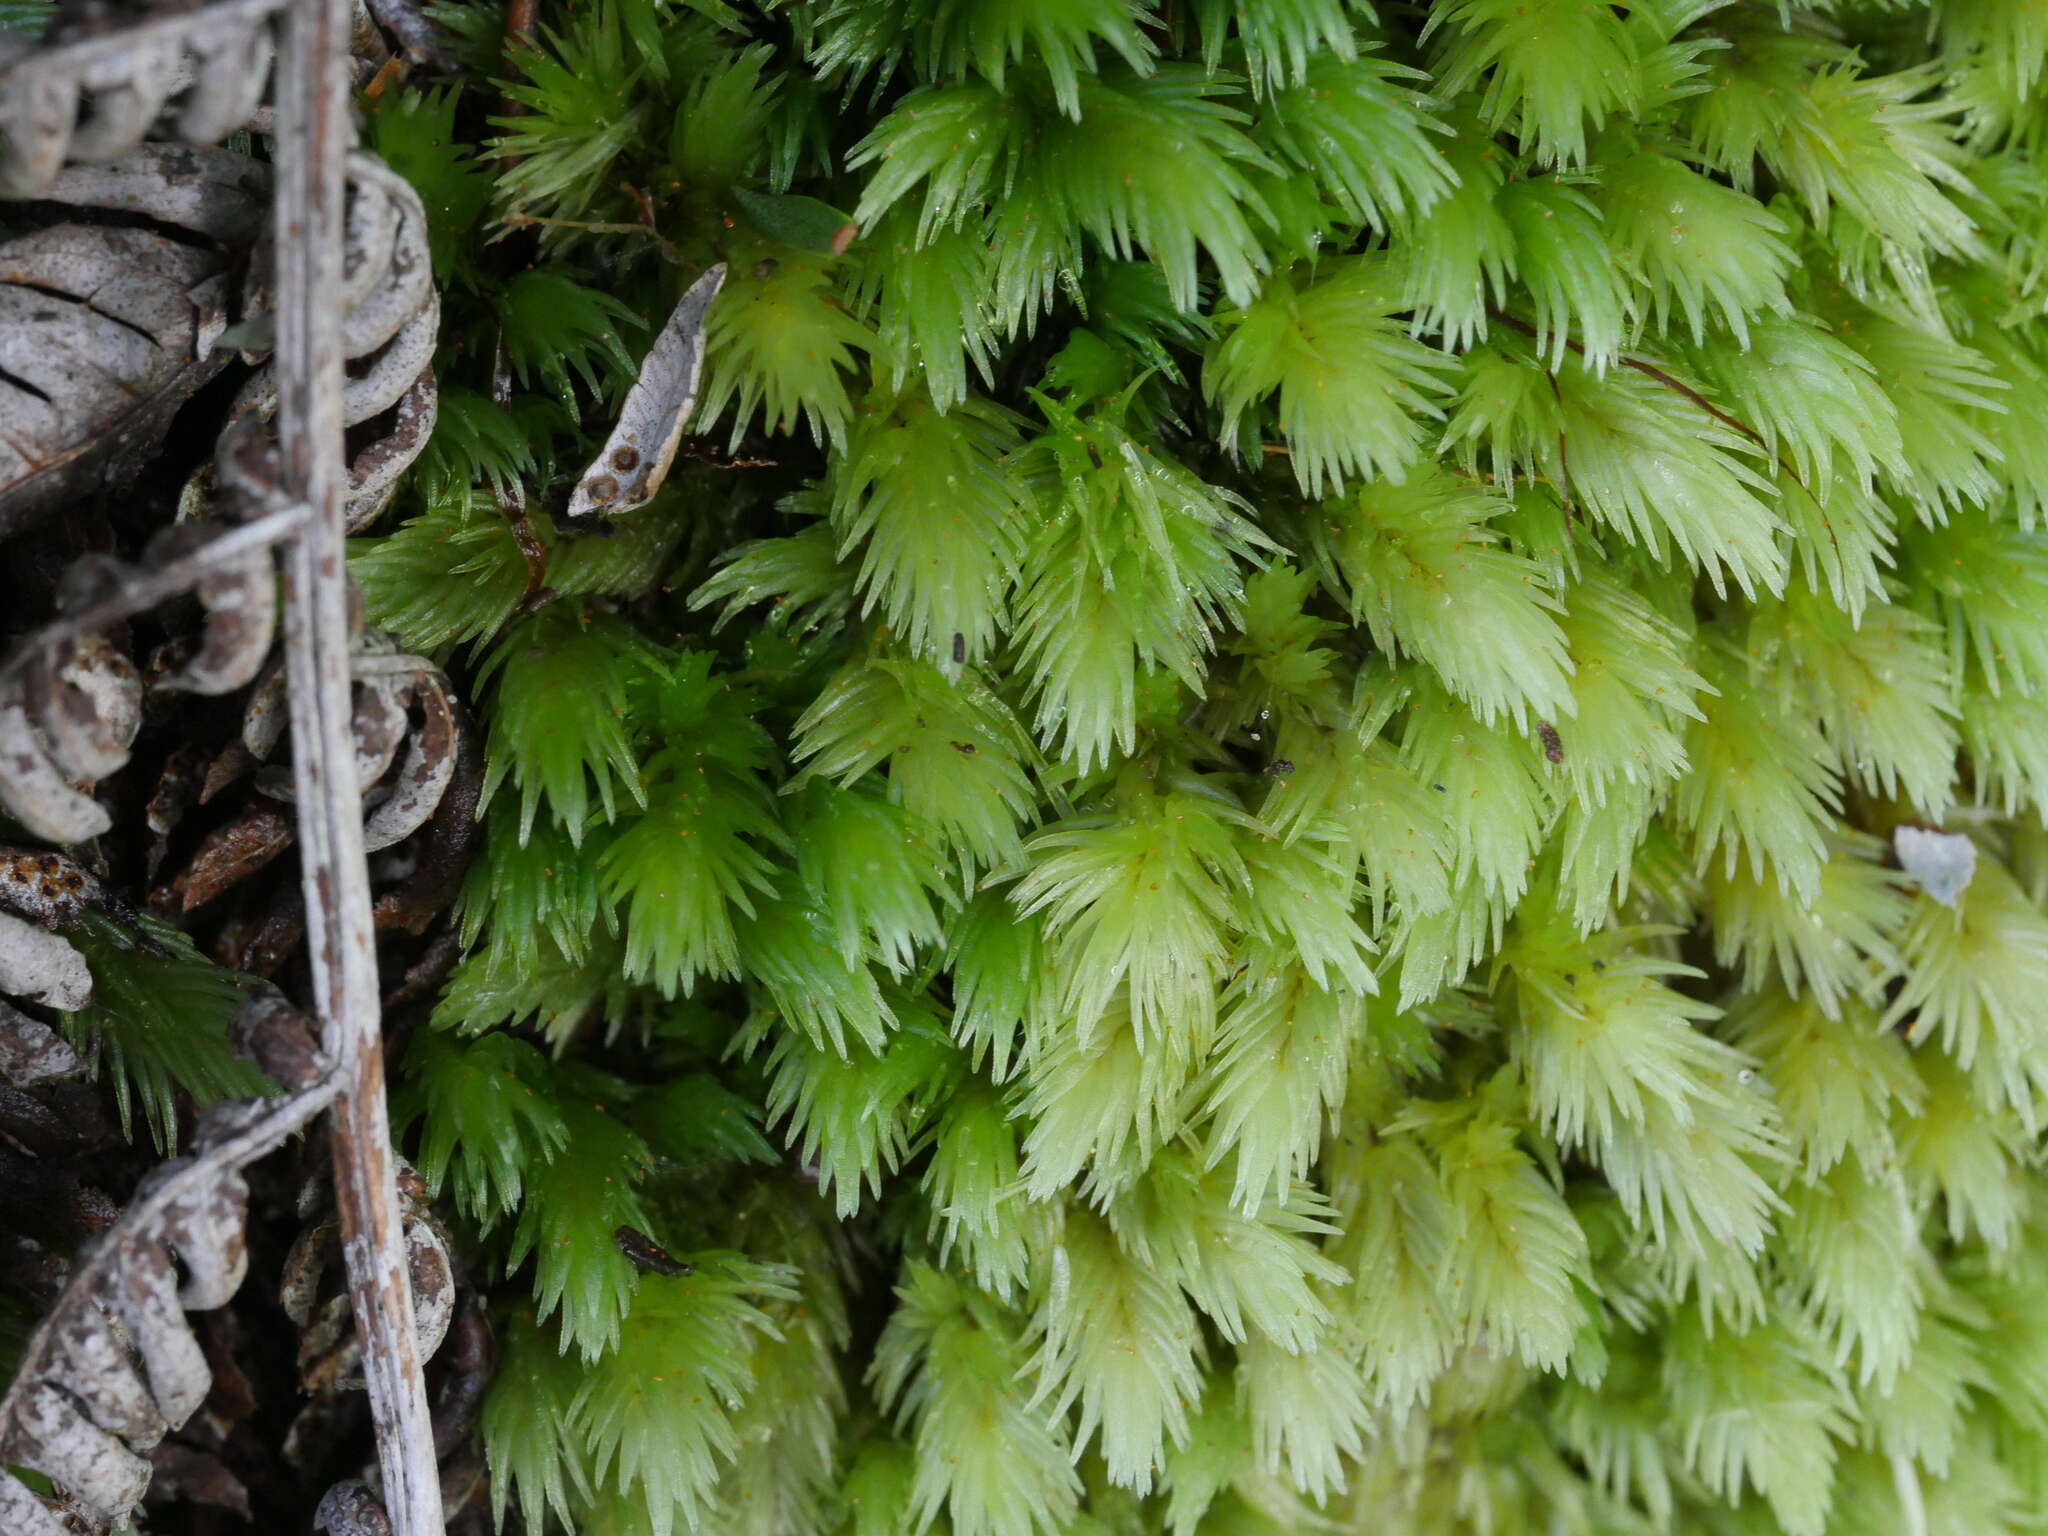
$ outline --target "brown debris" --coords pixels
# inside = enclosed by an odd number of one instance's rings
[[[215,830],[204,839],[188,866],[170,882],[170,895],[177,911],[188,913],[209,902],[267,865],[293,843],[295,833],[291,819],[281,807],[257,798],[236,819]]]

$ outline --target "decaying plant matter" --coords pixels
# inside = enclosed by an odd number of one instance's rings
[[[461,726],[445,679],[428,663],[362,639],[340,558],[343,533],[375,516],[433,428],[438,311],[419,196],[372,158],[348,151],[345,0],[229,0],[125,20],[79,10],[38,47],[0,33],[0,194],[130,214],[126,223],[53,222],[0,248],[0,408],[11,411],[0,467],[0,537],[30,526],[66,500],[133,475],[176,410],[240,354],[254,364],[222,435],[214,475],[196,480],[186,503],[199,511],[152,539],[139,566],[96,555],[74,562],[61,584],[57,617],[0,663],[0,806],[32,835],[63,846],[90,844],[112,825],[95,785],[124,769],[153,698],[229,694],[256,683],[281,628],[284,663],[252,696],[242,731],[258,798],[171,883],[175,903],[189,911],[296,844],[301,892],[289,929],[306,937],[321,1056],[270,1063],[295,1090],[284,1100],[216,1105],[200,1118],[193,1154],[151,1175],[116,1228],[93,1247],[38,1330],[0,1416],[0,1459],[48,1476],[64,1513],[0,1474],[0,1522],[12,1533],[123,1521],[149,1484],[148,1450],[197,1408],[209,1375],[179,1310],[225,1304],[244,1271],[240,1169],[331,1104],[336,1216],[355,1327],[333,1320],[334,1343],[351,1333],[378,1430],[382,1501],[357,1487],[322,1512],[335,1530],[383,1520],[403,1536],[442,1531],[439,1478],[420,1369],[454,1314],[453,1270],[429,1223],[400,1221],[384,1106],[366,846],[389,847],[420,831],[457,778]],[[92,980],[79,951],[54,929],[97,891],[58,889],[69,863],[0,903],[0,991],[64,1010],[85,1006]],[[78,1069],[77,1054],[40,1021],[10,1007],[0,1020],[10,1081],[44,1082]],[[136,664],[116,635],[120,623],[189,590],[205,613],[203,631]],[[213,146],[254,117],[274,72],[270,167]],[[194,796],[167,784],[152,801],[153,863]],[[290,774],[261,766],[280,749],[289,716]]]
[[[342,1082],[325,1055],[301,1054],[290,1092],[281,1098],[218,1104],[199,1121],[193,1155],[164,1164],[140,1189],[119,1222],[75,1270],[60,1300],[39,1326],[0,1408],[0,1462],[30,1466],[48,1477],[71,1507],[101,1527],[125,1522],[141,1500],[152,1475],[148,1454],[169,1430],[189,1419],[205,1397],[212,1377],[183,1313],[223,1306],[240,1286],[247,1266],[243,1230],[247,1193],[239,1171],[327,1108]],[[19,1481],[0,1471],[0,1526],[12,1536],[68,1536],[67,1524]]]

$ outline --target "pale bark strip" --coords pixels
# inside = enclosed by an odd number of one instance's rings
[[[350,139],[342,64],[350,29],[349,0],[299,0],[284,11],[278,104],[280,155],[276,211],[278,432],[288,495],[313,507],[315,516],[286,558],[286,642],[305,903],[315,996],[326,1048],[344,1075],[345,1090],[331,1121],[337,1203],[388,1512],[396,1536],[443,1536],[444,1525],[390,1150],[370,900],[362,837],[360,795],[352,773],[350,643],[344,549],[343,352],[334,296],[341,291],[344,236],[344,162]]]

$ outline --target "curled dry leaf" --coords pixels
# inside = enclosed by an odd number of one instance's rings
[[[325,1107],[339,1086],[331,1072],[289,1097],[218,1106],[200,1119],[194,1155],[165,1164],[146,1179],[121,1220],[78,1265],[57,1304],[33,1334],[0,1409],[0,1464],[28,1467],[48,1477],[71,1507],[101,1529],[128,1519],[147,1487],[152,1469],[147,1455],[170,1429],[184,1423],[203,1402],[212,1376],[183,1313],[223,1306],[239,1286],[247,1266],[243,1227],[248,1192],[238,1170],[275,1147]],[[0,1528],[26,1536],[54,1536],[68,1528],[52,1510],[11,1475],[0,1471]]]
[[[382,893],[375,905],[373,919],[378,928],[399,928],[416,935],[425,933],[432,920],[456,898],[469,866],[483,839],[483,825],[479,817],[484,770],[483,749],[478,734],[459,708],[453,708],[454,748],[449,778],[416,846],[416,867],[400,888]]]
[[[189,10],[165,10],[133,25],[67,39],[60,28],[54,47],[30,48],[10,36],[11,48],[0,50],[0,197],[43,197],[66,161],[107,161],[129,153],[157,123],[190,145],[205,145],[220,140],[248,121],[265,95],[275,50],[269,24],[286,0],[225,0]]]
[[[64,937],[4,912],[0,912],[0,995],[24,999],[70,1013],[84,1008],[91,998],[92,978],[83,956]]]
[[[366,851],[376,851],[398,843],[428,824],[456,779],[461,756],[463,722],[447,676],[426,659],[375,649],[384,642],[370,634],[357,667],[351,730],[355,751],[357,780],[372,805],[363,825]],[[286,682],[281,670],[266,674],[253,690],[245,707],[240,747],[253,759],[266,759],[281,742],[287,714]],[[290,799],[290,785],[274,781],[264,791],[282,799]],[[383,782],[395,759],[399,764],[388,785]]]
[[[364,825],[365,849],[372,852],[394,845],[423,826],[439,806],[453,778],[457,760],[456,707],[446,677],[431,666],[416,677],[412,698],[420,713],[420,721],[407,737],[406,754],[388,795],[372,811]]]
[[[342,309],[341,340],[350,367],[343,398],[343,424],[356,429],[375,421],[383,428],[356,452],[350,466],[344,525],[352,532],[368,525],[385,507],[401,475],[423,449],[437,417],[438,395],[431,360],[438,334],[439,296],[433,284],[423,205],[408,182],[373,157],[359,152],[350,155],[342,287],[337,300]],[[276,379],[268,367],[248,380],[234,408],[235,419],[269,418],[276,408]],[[265,273],[274,266],[274,253],[266,244],[258,249],[258,268],[245,296],[244,313],[259,313],[274,301]]]
[[[353,534],[370,525],[389,503],[404,472],[423,451],[438,418],[438,392],[433,368],[426,365],[391,411],[391,429],[359,450],[349,465],[349,490],[345,513],[345,530]]]
[[[250,757],[257,761],[267,761],[282,740],[289,721],[286,675],[281,665],[265,673],[250,692],[244,707],[241,735],[241,742]]]
[[[141,682],[131,662],[101,636],[62,635],[48,643],[33,637],[0,672],[0,803],[35,836],[60,844],[73,844],[106,831],[111,821],[106,811],[85,790],[123,765],[141,721]],[[91,590],[116,577],[95,563],[82,577],[67,573],[67,585]]]
[[[647,355],[621,409],[620,418],[599,455],[576,486],[567,509],[569,517],[623,514],[646,504],[660,488],[673,463],[682,433],[697,396],[703,361],[705,318],[726,277],[726,267],[721,263],[708,270],[684,294]]]
[[[175,594],[178,582],[191,581],[208,613],[204,635],[180,667],[157,680],[160,687],[218,694],[244,685],[261,668],[276,628],[275,577],[265,528],[230,530],[190,523],[153,540],[149,566],[132,568],[104,557],[81,558],[65,575],[65,613],[54,628],[29,639],[0,672],[0,804],[37,837],[60,844],[75,844],[108,830],[108,813],[88,793],[90,785],[123,767],[142,718],[143,683],[130,659],[91,626],[148,605],[135,599]]]
[[[206,613],[205,629],[196,649],[175,670],[154,680],[159,689],[217,696],[245,687],[259,672],[271,648],[277,621],[276,571],[271,551],[257,548],[213,567],[202,576],[194,590]],[[223,530],[212,525],[188,522],[163,531],[150,544],[151,560],[166,561],[206,548]]]
[[[433,1405],[434,1440],[436,1453],[444,1462],[455,1455],[474,1431],[496,1363],[496,1343],[482,1299],[472,1292],[463,1297],[442,1353],[441,1362],[444,1374]]]
[[[356,783],[365,793],[380,781],[395,760],[399,748],[407,736],[409,721],[406,705],[411,691],[409,678],[389,674],[369,676],[357,682],[351,727],[355,750]]]

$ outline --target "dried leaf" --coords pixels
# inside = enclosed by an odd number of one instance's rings
[[[153,1477],[146,1496],[150,1503],[175,1501],[227,1509],[239,1514],[245,1521],[251,1518],[248,1489],[215,1454],[192,1446],[169,1442],[156,1447],[151,1456]]]
[[[162,769],[157,786],[145,808],[145,819],[152,836],[146,859],[146,878],[154,881],[168,850],[168,840],[191,808],[200,801],[207,781],[205,751],[195,743],[188,742],[173,750]]]
[[[672,464],[685,425],[696,400],[702,367],[706,316],[725,279],[726,269],[721,263],[708,270],[685,293],[650,350],[624,402],[618,422],[600,454],[577,485],[567,509],[570,517],[623,514],[647,503],[660,488]]]
[[[204,839],[189,865],[170,884],[177,909],[188,913],[209,902],[268,864],[294,841],[293,822],[277,805],[257,799],[235,820],[213,831]]]

